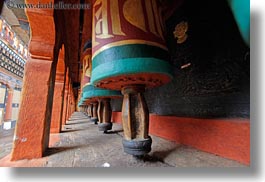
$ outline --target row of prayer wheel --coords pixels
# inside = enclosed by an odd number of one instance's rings
[[[87,112],[88,110],[88,115],[91,121],[98,125],[100,131],[104,131],[105,132],[112,129],[111,117],[112,113],[110,103],[110,99],[119,98],[123,95],[118,91],[109,90],[96,87],[92,85],[90,81],[91,77],[92,60],[91,59],[92,55],[91,51],[91,47],[87,47],[83,53],[82,58],[83,69],[82,76],[81,86],[82,86],[82,93],[81,99],[79,102],[79,106],[85,106]]]
[[[79,102],[80,107],[85,106],[90,117],[93,122],[98,119],[100,130],[105,131],[111,129],[111,118],[110,99],[114,99],[123,96],[122,111],[122,121],[124,133],[123,146],[126,153],[136,156],[144,155],[151,151],[152,138],[149,135],[149,111],[144,96],[145,89],[157,87],[170,82],[173,77],[173,72],[172,67],[169,63],[169,56],[164,37],[160,7],[157,0],[94,0],[92,6],[93,10],[92,17],[92,48],[86,49],[83,54],[83,67],[82,96]]]

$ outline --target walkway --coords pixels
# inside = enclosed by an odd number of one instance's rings
[[[92,123],[87,121],[87,117],[83,113],[75,112],[64,127],[63,133],[57,134],[52,134],[50,138],[50,148],[43,159],[25,160],[14,162],[10,162],[10,154],[0,160],[0,166],[33,167],[245,167],[245,165],[239,163],[231,160],[225,159],[215,155],[200,151],[190,147],[181,145],[153,136],[152,152],[144,159],[137,159],[123,152],[121,139],[123,134],[121,125],[115,123],[112,131],[107,134],[98,131],[97,126]],[[0,147],[10,146],[10,140],[11,139],[5,141],[9,144],[3,144],[3,140],[1,140]]]
[[[14,132],[14,129],[6,130],[4,130],[0,129],[0,159],[4,157],[10,153],[12,149],[12,144]]]

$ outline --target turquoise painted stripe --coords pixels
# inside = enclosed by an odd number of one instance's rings
[[[116,91],[105,89],[98,88],[94,86],[90,85],[89,85],[84,89],[83,90],[83,96],[82,100],[83,98],[84,100],[96,97],[100,97],[113,96],[122,96],[120,91]]]
[[[84,86],[82,92],[83,90],[82,95],[83,97],[83,93],[89,91],[89,90],[94,88],[94,86],[90,84],[91,85],[88,85]]]
[[[158,47],[142,44],[133,44],[131,45],[125,45],[113,47],[103,51],[93,58],[92,65],[92,69],[94,69],[99,66],[103,64],[107,63],[113,60],[122,60],[132,58],[154,58],[166,61],[169,61],[170,59],[168,52]]]
[[[228,0],[228,2],[234,15],[236,21],[241,34],[245,42],[246,42],[248,46],[250,42],[250,0]]]
[[[91,83],[94,85],[98,82],[102,80],[107,78],[112,77],[123,75],[142,73],[151,73],[162,74],[166,75],[172,79],[174,74],[173,73],[173,69],[171,65],[167,62],[159,59],[153,58],[131,58],[127,59],[124,59],[108,61],[103,64],[99,65],[92,70],[92,76]]]

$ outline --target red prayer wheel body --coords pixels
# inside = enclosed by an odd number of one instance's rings
[[[160,14],[159,3],[155,0],[148,0],[144,1],[140,0],[94,0],[93,7],[93,13],[92,56],[92,78],[91,82],[98,87],[117,90],[121,90],[123,86],[135,84],[145,85],[145,87],[157,87],[169,82],[172,77],[172,68],[168,61],[169,60],[168,53],[163,34],[162,22]]]

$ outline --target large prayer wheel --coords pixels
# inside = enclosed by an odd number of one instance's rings
[[[123,144],[125,152],[134,155],[143,155],[147,153],[151,150],[151,146],[152,140],[148,134],[149,120],[149,111],[143,94],[146,88],[150,88],[160,86],[169,82],[172,78],[173,73],[171,65],[168,63],[169,57],[168,51],[164,40],[160,6],[157,0],[93,0],[92,53],[92,83],[98,87],[116,90],[121,90],[124,96],[122,114],[124,133],[124,137]]]
[[[82,85],[82,97],[81,101],[85,101],[85,103],[89,105],[88,109],[87,110],[88,115],[92,115],[90,120],[96,124],[98,123],[99,130],[105,132],[112,129],[112,125],[111,120],[112,113],[110,103],[110,99],[119,98],[123,97],[119,91],[116,91],[110,90],[94,87],[90,82],[92,65],[91,58],[92,54],[91,52],[91,48],[85,51],[83,61],[83,77],[81,85]]]

